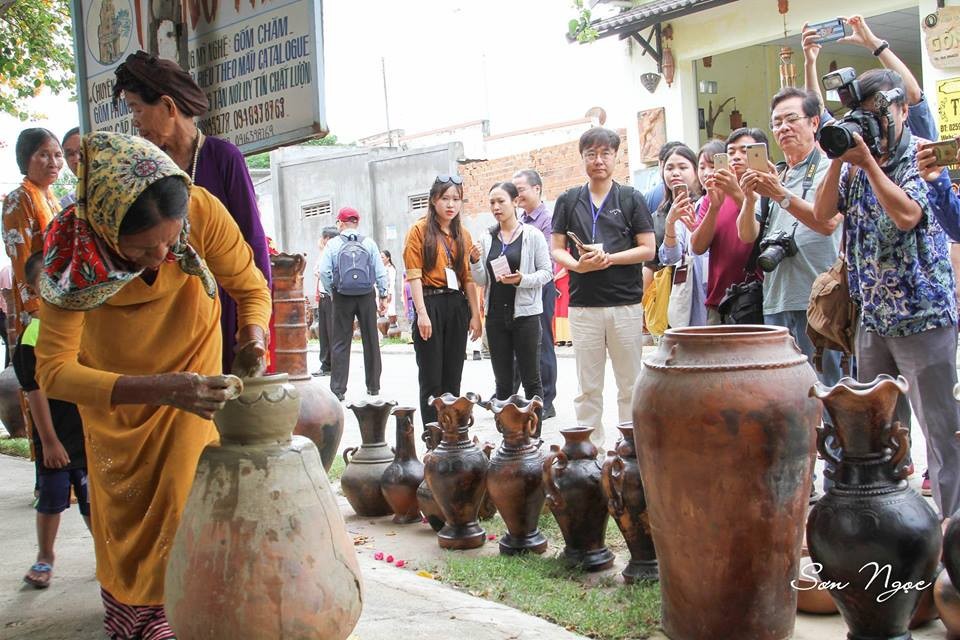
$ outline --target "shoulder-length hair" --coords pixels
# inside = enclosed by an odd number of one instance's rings
[[[663,176],[668,159],[674,155],[677,155],[688,160],[691,164],[696,175],[698,164],[698,157],[691,148],[684,144],[677,144],[671,148],[669,152],[664,159],[660,171],[660,175],[664,188],[664,197],[658,210],[659,213],[665,213],[669,211],[673,203],[674,197],[673,191],[666,182]],[[693,193],[690,193],[691,202],[695,201]]]
[[[460,197],[463,198],[463,185],[449,182],[435,182],[431,188],[428,200],[428,212],[426,218],[426,225],[423,243],[423,271],[428,272],[435,268],[437,260],[438,247],[444,235],[440,228],[435,202],[450,188],[456,189]],[[455,244],[451,249],[453,267],[461,283],[466,281],[466,266],[463,259],[468,250],[462,230],[461,219],[462,211],[451,221],[449,233]]]

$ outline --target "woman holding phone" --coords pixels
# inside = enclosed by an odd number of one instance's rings
[[[525,396],[531,399],[535,396],[543,397],[539,360],[541,333],[542,287],[552,283],[553,275],[549,251],[543,234],[533,226],[521,224],[516,215],[515,201],[518,196],[517,188],[509,181],[494,184],[489,193],[490,211],[498,222],[479,238],[479,259],[471,264],[474,282],[485,287],[486,330],[498,399],[506,400],[513,393],[514,363],[516,359]]]

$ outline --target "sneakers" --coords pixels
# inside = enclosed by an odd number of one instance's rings
[[[923,480],[921,486],[921,495],[928,497],[932,497],[932,488],[930,480],[928,471],[925,471],[923,475]]]
[[[332,371],[321,368],[321,369],[311,374],[314,377],[319,377],[330,376]]]
[[[545,421],[556,416],[556,411],[555,407],[551,406],[543,410],[542,416],[542,420]]]

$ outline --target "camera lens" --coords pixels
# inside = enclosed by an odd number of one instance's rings
[[[780,244],[772,244],[763,250],[757,258],[757,263],[763,271],[768,273],[773,271],[785,258],[786,248]]]
[[[837,123],[823,126],[817,136],[818,142],[828,157],[832,159],[841,156],[855,145],[852,133],[862,134],[861,127],[854,122],[844,120]]]

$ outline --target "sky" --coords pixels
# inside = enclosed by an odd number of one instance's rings
[[[569,44],[565,37],[568,22],[575,14],[571,0],[424,0],[357,2],[353,0],[325,0],[324,11],[325,100],[328,126],[342,143],[387,130],[381,57],[385,61],[391,127],[405,130],[409,134],[474,120],[489,119],[494,134],[579,118],[592,106],[603,106],[609,115],[608,126],[625,127],[631,110],[620,83],[629,63],[622,43],[612,38],[587,45]],[[78,124],[77,105],[65,96],[42,95],[31,102],[30,108],[47,116],[30,124],[0,113],[0,194],[16,187],[21,179],[13,153],[18,132],[28,126],[44,126],[59,136]]]

